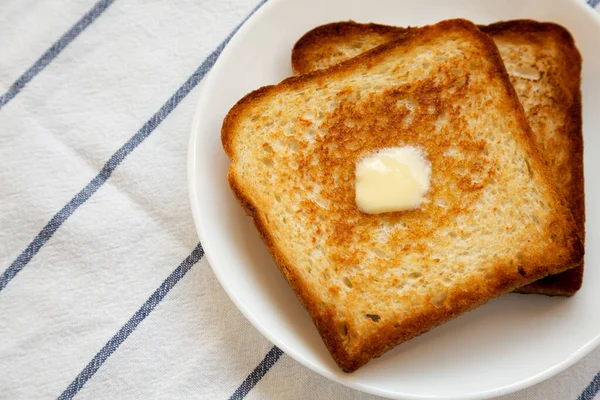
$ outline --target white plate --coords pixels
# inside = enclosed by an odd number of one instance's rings
[[[189,153],[189,181],[191,205],[196,226],[210,264],[226,292],[249,321],[267,338],[300,363],[328,378],[365,392],[396,398],[458,398],[463,399],[492,397],[521,389],[546,379],[576,362],[595,347],[600,340],[600,247],[598,243],[600,224],[600,187],[598,178],[600,167],[600,73],[600,36],[600,22],[594,12],[580,0],[516,0],[502,1],[456,0],[440,2],[432,0],[384,0],[372,1],[350,0],[270,0],[235,35],[210,73],[201,94],[191,133]],[[572,32],[584,57],[583,86],[587,220],[587,250],[584,286],[576,296],[566,299],[532,295],[507,295],[396,348],[351,374],[342,373],[333,362],[307,314],[285,282],[254,229],[228,188],[226,174],[229,162],[221,147],[220,132],[222,120],[232,105],[245,94],[263,85],[276,83],[291,74],[290,51],[294,43],[303,33],[322,23],[351,19],[362,22],[375,22],[402,26],[432,23],[452,17],[464,17],[478,23],[489,23],[504,19],[527,18],[560,22]]]

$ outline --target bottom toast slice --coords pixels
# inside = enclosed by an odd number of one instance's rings
[[[481,30],[493,38],[499,50],[538,144],[563,196],[566,200],[578,226],[579,237],[585,241],[585,219],[581,101],[580,81],[581,69],[581,57],[569,32],[559,25],[528,20],[515,20],[480,26]],[[323,25],[306,33],[295,45],[292,52],[292,66],[295,73],[300,74],[332,66],[387,42],[407,35],[411,29],[375,24],[361,24],[350,21]],[[520,288],[516,292],[570,296],[578,291],[583,282],[583,260],[580,265],[559,274],[553,275]]]
[[[228,175],[229,184],[243,208],[248,212],[280,270],[310,315],[334,360],[345,372],[353,371],[391,348],[515,288],[578,264],[584,255],[574,219],[552,183],[550,174],[535,144],[524,113],[494,42],[467,20],[450,20],[412,31],[404,37],[331,68],[284,80],[278,85],[264,87],[245,96],[228,112],[220,132],[224,149],[231,160]],[[414,210],[373,215],[362,213],[355,204],[355,163],[382,148],[412,146],[421,149],[431,164],[431,185],[420,208]]]

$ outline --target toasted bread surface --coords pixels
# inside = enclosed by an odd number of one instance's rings
[[[553,23],[545,23],[528,20],[515,20],[480,26],[481,30],[493,38],[500,52],[514,87],[522,104],[538,145],[577,223],[580,238],[585,241],[585,214],[580,76],[581,72],[581,57],[570,34],[562,27]],[[403,37],[411,29],[375,24],[361,24],[349,21],[323,25],[308,32],[295,45],[292,54],[292,65],[295,73],[300,74],[332,66],[394,39]],[[582,285],[583,275],[583,262],[576,267],[555,276],[550,276],[518,289],[517,292],[568,296],[576,293]]]
[[[331,68],[291,78],[248,94],[229,111],[222,126],[222,144],[231,161],[228,179],[234,194],[251,217],[290,286],[308,311],[333,358],[344,371],[353,371],[396,345],[476,307],[497,296],[553,273],[558,273],[580,262],[584,254],[573,217],[552,184],[550,173],[538,152],[521,106],[494,42],[467,20],[451,20],[412,30],[401,38]],[[412,145],[425,151],[432,166],[431,186],[423,205],[417,210],[370,215],[359,212],[354,200],[355,164],[361,158],[385,147]]]

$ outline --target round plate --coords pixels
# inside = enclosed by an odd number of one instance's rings
[[[363,1],[359,0],[271,0],[256,12],[231,40],[210,73],[201,94],[191,133],[188,170],[191,206],[196,226],[210,264],[224,289],[246,318],[268,339],[296,360],[325,377],[362,391],[394,398],[480,398],[496,396],[527,387],[553,375],[579,360],[600,342],[600,289],[600,246],[595,245],[600,237],[600,213],[595,205],[600,203],[600,158],[596,156],[600,149],[600,81],[600,54],[597,41],[600,36],[600,23],[594,12],[580,0],[514,0],[506,1],[454,0],[441,2],[433,0],[408,1],[396,0]],[[233,104],[245,94],[264,85],[276,83],[292,74],[290,60],[292,46],[302,34],[320,24],[348,19],[404,26],[422,25],[460,16],[484,24],[506,19],[526,18],[555,21],[567,27],[573,34],[584,58],[583,79],[584,128],[587,217],[587,249],[584,285],[578,294],[570,298],[555,298],[533,295],[506,295],[398,347],[351,374],[344,374],[332,360],[310,319],[281,275],[251,223],[230,192],[226,177],[229,161],[221,148],[220,131],[222,120]]]

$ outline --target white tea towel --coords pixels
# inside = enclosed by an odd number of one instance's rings
[[[0,241],[0,399],[92,398],[121,399],[155,398],[256,399],[376,399],[327,380],[289,358],[260,335],[238,311],[220,287],[203,256],[189,211],[186,180],[186,151],[191,118],[203,80],[236,28],[263,3],[258,0],[99,0],[4,0],[0,6]],[[594,399],[600,390],[600,348],[553,379],[501,399]],[[600,0],[589,0],[590,6],[597,6]]]

